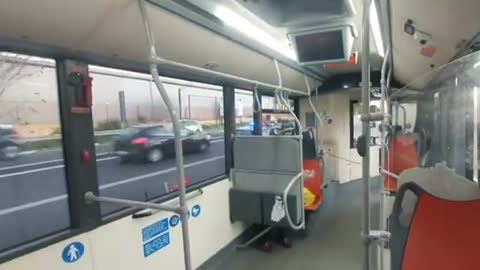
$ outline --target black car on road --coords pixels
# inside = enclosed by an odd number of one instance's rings
[[[0,125],[0,160],[6,160],[13,159],[17,157],[20,151],[20,145],[16,142],[19,137],[11,125]]]
[[[138,161],[142,161],[148,163],[153,163],[161,161],[168,156],[172,156],[175,154],[174,139],[174,135],[172,131],[161,126],[152,126],[148,127],[133,127],[126,129],[114,143],[114,151],[120,158],[122,162],[133,160]],[[194,132],[182,127],[181,132],[183,151],[185,153],[200,152],[207,151],[210,146],[210,136],[203,133]]]

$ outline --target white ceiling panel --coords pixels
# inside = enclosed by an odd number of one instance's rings
[[[76,50],[104,56],[144,62],[146,58],[147,46],[145,39],[143,27],[136,0],[88,0],[84,1],[72,0],[46,0],[40,1],[18,0],[2,0],[0,4],[0,36],[17,39],[24,39],[32,42]],[[188,21],[160,8],[148,5],[148,9],[157,43],[157,51],[160,56],[167,59],[202,67],[208,63],[214,63],[219,66],[215,70],[272,84],[276,84],[277,80],[272,60],[262,55]],[[300,90],[305,90],[304,75],[286,66],[281,64],[284,86]]]
[[[478,20],[478,13],[480,9],[480,0],[391,0],[393,56],[394,62],[394,71],[395,79],[405,84],[410,83],[412,87],[419,89],[423,87],[435,73],[432,69],[431,65],[438,67],[445,64],[454,57],[460,49],[456,46],[463,40],[469,40],[473,38],[476,33],[480,31],[480,20]],[[431,44],[438,47],[433,59],[420,55],[421,45],[410,36],[404,32],[404,23],[410,18],[414,21],[416,28],[426,32],[432,35]]]

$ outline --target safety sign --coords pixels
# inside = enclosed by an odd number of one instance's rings
[[[163,234],[144,244],[144,257],[147,257],[167,246],[170,244],[170,236],[169,232]]]
[[[146,227],[142,229],[143,249],[144,253],[144,257],[147,257],[162,249],[170,244],[169,222],[169,218],[165,218],[160,221]]]
[[[198,205],[193,206],[191,211],[191,215],[194,217],[198,217],[199,216],[201,212],[201,208],[200,205],[196,204]]]
[[[180,217],[177,215],[173,215],[172,217],[171,215],[169,222],[171,227],[176,227],[180,222]]]
[[[78,242],[74,242],[69,244],[63,249],[62,256],[63,261],[67,263],[73,263],[79,260],[84,255],[85,249],[84,245],[82,243]]]
[[[159,235],[169,230],[169,225],[168,218],[166,218],[162,220],[146,227],[142,229],[142,236],[143,242],[146,242]]]

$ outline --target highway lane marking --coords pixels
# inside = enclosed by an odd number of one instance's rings
[[[23,164],[10,166],[4,167],[0,167],[0,171],[25,167],[27,167],[45,164],[59,162],[64,161],[64,159],[54,159],[56,160],[51,160],[38,162]],[[97,157],[112,154],[112,152],[106,152],[102,153],[99,153],[96,155]],[[221,140],[216,140],[209,142],[213,144],[214,143],[222,142],[225,140],[223,139],[219,139]],[[56,168],[50,167],[49,167],[45,169],[52,168],[50,169],[60,168],[53,166]],[[99,161],[103,161],[101,160],[96,160]],[[1,175],[0,177],[1,179]]]
[[[51,160],[38,162],[23,164],[11,166],[5,167],[0,167],[0,171],[11,169],[26,167],[51,163],[57,162],[64,161],[64,159],[54,159],[56,160]],[[104,152],[106,153],[100,153],[96,155],[97,157],[107,155],[111,153],[107,152]]]
[[[37,172],[50,170],[62,168],[66,165],[63,164],[62,165],[58,165],[49,167],[42,168],[30,170],[18,172],[7,174],[0,175],[0,179],[14,176],[23,175]],[[116,157],[110,157],[99,159],[97,159],[97,162],[109,160],[119,158],[115,156]]]
[[[9,214],[14,212],[26,210],[32,208],[43,205],[66,199],[69,197],[65,194],[54,197],[34,202],[28,203],[13,207],[0,210],[0,216]],[[102,190],[120,185],[137,181],[147,178],[175,171],[176,169],[175,167],[171,168],[135,177],[126,179],[112,183],[99,186],[99,189]],[[184,166],[184,168],[187,168],[226,158],[224,156],[220,156],[218,157],[212,158],[190,163]]]
[[[102,190],[129,183],[134,182],[155,176],[156,176],[167,173],[176,171],[176,167],[171,167],[173,168],[166,169],[159,171],[147,174],[134,177],[122,180],[107,184],[101,185],[100,185],[99,189]],[[222,156],[220,156],[191,163],[184,165],[184,168],[187,168],[195,166],[214,161],[226,158],[223,154]]]
[[[15,212],[24,210],[51,203],[62,200],[67,199],[67,195],[65,194],[63,195],[62,195],[46,199],[17,206],[1,210],[0,211],[0,216],[9,214]]]

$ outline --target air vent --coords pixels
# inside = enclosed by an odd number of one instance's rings
[[[455,60],[456,59],[475,52],[480,50],[480,33],[477,33],[471,41],[467,43],[467,45],[451,60]]]
[[[355,15],[355,9],[352,0],[275,0],[277,1],[270,0],[266,1],[256,0],[235,0],[249,10],[254,14],[274,27],[281,27],[291,29],[309,26],[327,22],[337,21],[349,18]]]

